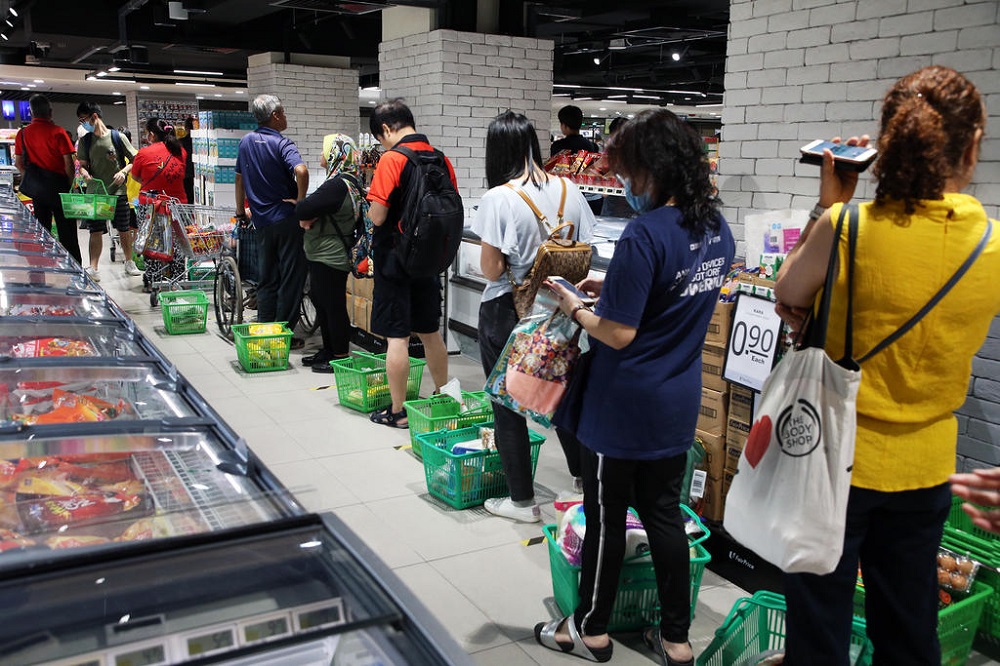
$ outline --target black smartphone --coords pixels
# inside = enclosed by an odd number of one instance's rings
[[[867,169],[877,156],[877,150],[870,146],[854,146],[822,140],[816,140],[800,148],[801,156],[800,161],[807,164],[822,165],[824,149],[830,149],[834,156],[835,167],[861,172]]]
[[[595,298],[579,289],[574,285],[564,278],[560,276],[552,276],[547,279],[552,282],[560,285],[581,299],[584,303],[590,305],[597,301]]]

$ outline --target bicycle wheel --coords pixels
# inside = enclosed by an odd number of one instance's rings
[[[230,256],[225,256],[220,261],[217,267],[214,283],[214,306],[217,323],[221,333],[228,338],[232,340],[232,325],[243,323],[243,291],[238,268],[235,259]]]
[[[314,303],[311,298],[311,278],[307,276],[300,305],[300,318],[298,328],[307,335],[312,335],[319,328],[319,323]]]

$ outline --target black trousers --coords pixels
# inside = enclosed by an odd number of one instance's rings
[[[344,356],[349,353],[350,333],[350,319],[347,311],[346,288],[348,272],[334,268],[321,262],[308,261],[311,290],[310,295],[315,308],[323,342],[323,349],[328,353],[335,356]]]
[[[689,547],[679,506],[680,489],[686,468],[686,454],[653,460],[631,460],[607,457],[583,446],[581,452],[586,524],[579,589],[580,603],[574,614],[576,625],[584,636],[605,634],[617,592],[625,549],[626,512],[631,502],[646,530],[656,577],[661,613],[660,633],[667,641],[680,643],[687,642],[690,625],[690,564]]]
[[[527,501],[534,498],[534,492],[531,466],[530,445],[526,419],[518,413],[494,403],[494,419],[495,441],[506,477],[511,499],[515,501]],[[485,374],[489,377],[513,330],[519,321],[510,293],[480,304],[478,328],[480,355]]]
[[[837,569],[829,575],[785,574],[784,585],[788,609],[786,620],[786,666],[843,666],[849,663],[849,647],[854,591],[859,562],[865,585],[867,634],[874,644],[874,665],[938,666],[941,662],[937,632],[938,604],[936,558],[951,501],[948,483],[933,488],[901,492],[884,492],[852,488],[849,499],[844,551]]]
[[[82,265],[81,253],[79,245],[76,220],[68,220],[63,214],[61,202],[57,194],[55,199],[43,201],[33,200],[35,218],[47,229],[50,228],[53,218],[55,219],[59,241],[71,256]]]
[[[301,315],[299,310],[307,272],[307,266],[303,246],[303,231],[296,218],[292,217],[281,222],[256,229],[258,248],[258,262],[260,277],[257,293],[258,309],[258,322],[284,321],[293,331]]]

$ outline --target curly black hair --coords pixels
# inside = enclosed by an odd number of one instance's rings
[[[610,136],[606,149],[606,156],[611,170],[629,179],[636,191],[650,193],[657,204],[663,204],[672,199],[674,205],[684,215],[680,225],[696,236],[719,230],[721,217],[719,210],[721,204],[710,178],[709,162],[701,138],[691,126],[666,108],[644,110]]]
[[[980,94],[974,85],[955,70],[940,66],[929,66],[897,80],[886,96],[883,105],[878,145],[879,157],[872,171],[877,180],[876,201],[880,205],[891,199],[903,202],[906,213],[914,213],[916,201],[942,198],[947,180],[961,165],[964,154],[974,139],[977,130],[985,128],[985,111]]]

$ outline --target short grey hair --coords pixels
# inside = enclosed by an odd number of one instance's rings
[[[32,117],[45,118],[51,118],[52,114],[52,109],[51,104],[47,97],[41,94],[35,93],[29,99],[29,109],[30,107]]]
[[[284,107],[277,96],[269,94],[261,94],[256,97],[251,104],[251,109],[257,122],[262,125],[266,123],[274,112]]]

